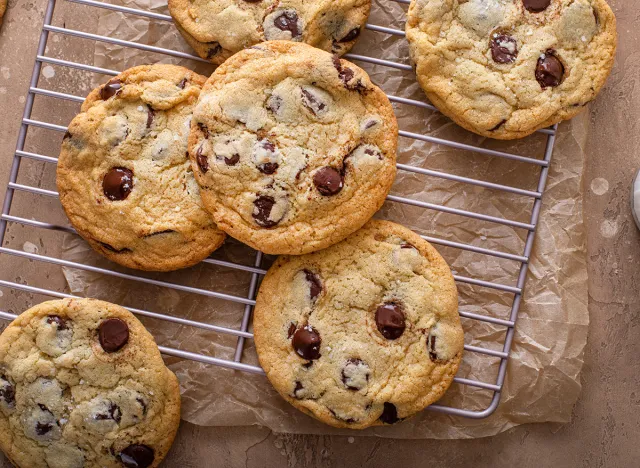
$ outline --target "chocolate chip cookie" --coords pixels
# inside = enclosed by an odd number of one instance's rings
[[[177,378],[166,368],[153,338],[133,315],[119,306],[92,299],[66,299],[42,303],[21,314],[0,336],[0,448],[18,468],[86,468],[121,467],[136,468],[157,467],[168,452],[177,431],[180,419],[180,393]]]
[[[57,169],[57,182],[61,202],[71,222],[82,237],[98,252],[121,265],[142,270],[168,271],[193,265],[204,259],[223,243],[225,236],[204,208],[187,153],[187,143],[194,106],[200,94],[205,78],[181,67],[170,65],[151,65],[129,69],[93,91],[84,102],[81,113],[73,119],[64,138]]]
[[[347,52],[353,45],[363,29],[369,13],[371,0],[321,0],[310,2],[298,0],[279,1],[273,0],[169,0],[168,6],[177,28],[190,46],[203,58],[219,65],[236,52],[261,42],[272,40],[287,40],[303,42],[339,55]]]
[[[526,136],[539,129],[573,117],[594,99],[604,84],[613,65],[617,42],[615,17],[605,0],[447,0],[439,1],[413,0],[409,9],[406,31],[418,80],[431,102],[462,127],[484,136],[499,139],[513,139]]]
[[[240,52],[219,67],[206,83],[195,111],[189,143],[189,151],[205,205],[221,229],[244,243],[270,254],[303,254],[324,248],[341,240],[359,228],[380,208],[394,180],[398,129],[392,107],[383,92],[371,82],[364,71],[352,64],[306,44],[284,41],[270,41]]]
[[[459,318],[456,286],[448,265],[431,245],[412,231],[391,222],[372,220],[360,230],[337,245],[309,255],[280,257],[269,271],[261,285],[254,314],[254,336],[260,362],[273,386],[289,402],[297,408],[332,426],[357,429],[399,422],[438,400],[450,385],[459,365],[463,349],[463,333]]]

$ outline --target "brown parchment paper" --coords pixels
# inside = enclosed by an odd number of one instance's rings
[[[277,432],[364,435],[403,438],[468,438],[492,435],[519,424],[534,422],[567,423],[581,388],[580,377],[588,326],[585,236],[582,214],[582,174],[587,125],[584,115],[560,126],[526,286],[499,408],[487,419],[468,419],[427,411],[396,426],[370,429],[360,432],[334,430],[296,411],[279,397],[264,377],[185,360],[167,359],[182,385],[183,419],[198,425],[264,425]],[[240,328],[244,307],[240,304],[67,268],[65,273],[71,292],[214,325]],[[401,137],[397,162],[536,191],[540,169],[532,165],[454,149]],[[520,255],[524,252],[525,230],[388,201],[377,216],[399,222],[422,234]],[[399,170],[392,194],[528,223],[534,199]],[[547,138],[540,133],[513,143],[486,140],[464,131],[435,111],[395,104],[400,129],[541,159]],[[192,53],[171,23],[105,11],[100,14],[97,33]],[[237,337],[141,317],[161,345],[233,360]],[[164,274],[135,273],[151,278],[246,297],[251,274],[202,263],[188,270]],[[451,248],[436,246],[459,275],[515,286],[520,263]],[[164,62],[180,63],[206,75],[213,70],[208,64],[96,43],[95,62],[97,66],[118,70],[145,63]],[[460,309],[466,311],[508,320],[513,294],[459,283]],[[409,64],[405,39],[366,31],[352,52]],[[415,99],[425,99],[412,73],[359,63],[388,94]],[[507,328],[463,318],[466,343],[501,351]],[[480,411],[489,405],[492,392],[454,383],[439,404]],[[495,383],[499,359],[467,351],[457,376]],[[69,235],[64,242],[64,259],[126,271],[98,256],[80,238]],[[391,1],[375,0],[369,23],[403,29],[406,7]],[[213,257],[251,265],[254,259],[248,248],[231,239]],[[126,6],[167,14],[165,0],[124,0]],[[242,362],[258,364],[252,341],[247,340]],[[266,258],[261,267],[267,268],[273,259]]]

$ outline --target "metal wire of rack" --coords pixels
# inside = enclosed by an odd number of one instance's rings
[[[204,261],[224,268],[240,270],[251,274],[247,297],[243,297],[140,276],[134,272],[120,272],[32,252],[5,247],[5,237],[9,223],[41,229],[75,233],[74,228],[50,223],[12,214],[14,194],[24,192],[45,197],[58,197],[55,191],[18,183],[21,160],[28,159],[53,164],[57,164],[57,158],[24,150],[30,128],[34,127],[56,132],[66,133],[67,127],[31,118],[36,95],[82,103],[85,97],[39,88],[39,81],[43,63],[110,76],[114,76],[120,72],[47,55],[46,50],[50,33],[68,36],[203,62],[201,58],[188,53],[56,26],[52,24],[56,0],[48,0],[35,61],[0,220],[0,253],[29,260],[98,273],[245,305],[240,328],[236,329],[205,323],[141,309],[129,308],[134,314],[229,335],[237,338],[233,360],[221,358],[160,346],[161,352],[166,355],[253,373],[264,373],[260,367],[242,362],[245,342],[254,336],[248,331],[260,275],[267,273],[262,267],[263,253],[255,252],[251,266],[210,258]],[[508,320],[460,310],[460,315],[466,319],[490,323],[507,329],[500,351],[465,344],[465,351],[499,359],[498,373],[495,382],[488,382],[457,376],[455,382],[492,392],[490,404],[480,411],[434,404],[429,410],[477,419],[485,418],[492,414],[498,406],[503,386],[534,240],[556,136],[557,126],[538,131],[547,137],[542,159],[499,151],[401,130],[400,137],[417,140],[524,163],[540,171],[536,190],[528,190],[398,163],[400,170],[519,195],[533,200],[528,223],[393,195],[388,195],[388,201],[416,206],[421,208],[499,224],[522,230],[526,233],[523,253],[520,255],[430,236],[421,236],[434,244],[515,262],[519,265],[515,285],[502,284],[454,274],[456,282],[498,290],[513,296]],[[87,7],[102,8],[159,21],[172,22],[171,16],[93,0],[67,0]],[[70,294],[18,282],[0,279],[0,287],[58,298],[77,297]],[[410,65],[362,55],[348,54],[344,58],[399,70],[411,71]],[[426,102],[389,95],[391,102],[437,111],[432,105]],[[403,31],[368,23],[367,29],[381,34],[404,36]],[[13,320],[17,315],[0,310],[0,319]],[[411,0],[389,0],[401,4],[409,4]]]

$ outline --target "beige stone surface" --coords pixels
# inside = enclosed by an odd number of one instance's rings
[[[398,440],[346,437],[276,435],[259,428],[202,428],[183,423],[175,444],[164,466],[185,468],[198,467],[388,467],[545,467],[637,467],[640,463],[640,445],[637,441],[640,424],[640,337],[640,234],[633,223],[628,200],[631,180],[640,163],[640,56],[636,49],[640,40],[637,19],[640,15],[640,4],[632,0],[610,0],[618,19],[620,39],[617,62],[612,75],[600,98],[591,107],[590,135],[587,145],[588,160],[585,176],[585,211],[588,234],[588,257],[591,321],[583,375],[583,393],[574,411],[573,422],[562,427],[545,424],[521,426],[490,439],[463,441]],[[11,0],[0,35],[0,184],[3,189],[7,180],[36,47],[45,1]],[[27,167],[28,182],[53,188],[39,164]],[[44,270],[40,275],[53,288],[60,286],[61,277]],[[16,310],[23,310],[30,296],[9,297]],[[67,27],[82,23],[88,31],[90,18],[66,17]],[[69,81],[69,88],[87,94],[83,84]],[[42,211],[57,209],[53,200],[42,204]],[[3,255],[1,268],[11,268],[14,262]],[[73,53],[90,57],[93,51],[88,48]],[[19,237],[23,230],[13,227],[9,237]],[[42,252],[47,244],[44,233],[40,247]],[[0,468],[11,466],[5,461],[0,461]],[[51,47],[65,47],[62,40]],[[54,116],[64,121],[68,116]],[[34,269],[34,263],[24,269]]]

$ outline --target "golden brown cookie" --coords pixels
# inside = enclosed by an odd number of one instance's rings
[[[346,53],[353,45],[364,27],[370,10],[371,0],[317,0],[312,2],[297,0],[278,1],[274,0],[168,0],[169,10],[179,31],[192,48],[202,57],[218,65],[235,53],[260,42],[271,40],[288,40],[302,42],[339,55]]]
[[[463,350],[463,334],[458,313],[457,290],[449,267],[435,249],[418,235],[395,223],[373,220],[360,230],[337,245],[309,255],[280,257],[268,272],[260,288],[254,313],[254,337],[260,362],[273,386],[287,401],[300,410],[332,426],[359,429],[375,425],[396,423],[423,409],[440,398],[450,385],[458,369]]]
[[[111,260],[125,266],[144,270],[167,271],[191,266],[203,260],[223,243],[225,236],[202,206],[199,187],[194,178],[187,152],[187,143],[194,106],[206,79],[182,67],[170,65],[150,65],[129,69],[93,91],[83,104],[81,113],[72,120],[63,142],[57,169],[57,184],[62,204],[70,220],[80,235],[97,251]]]
[[[462,127],[484,136],[500,139],[522,138],[537,130],[574,117],[598,94],[612,68],[617,44],[615,16],[604,0],[413,0],[409,9],[406,33],[419,82],[433,104]]]
[[[340,241],[363,225],[382,205],[392,185],[396,172],[397,123],[389,100],[361,69],[328,53],[304,44],[272,40],[237,54],[219,67],[206,83],[195,110],[189,142],[189,151],[205,205],[221,229],[244,243],[269,254],[302,254],[321,249]]]
[[[0,448],[18,468],[135,468],[158,467],[171,446],[180,422],[180,392],[177,378],[165,365],[154,340],[141,323],[125,309],[106,302],[89,299],[66,299],[42,303],[21,314],[0,336]]]

